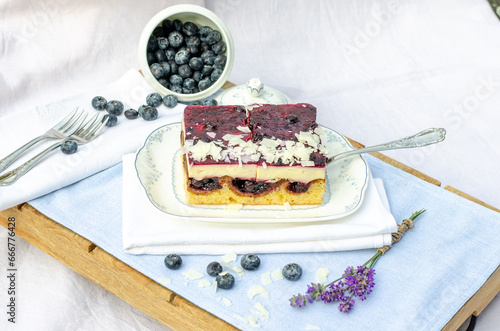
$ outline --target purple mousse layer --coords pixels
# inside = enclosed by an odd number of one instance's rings
[[[299,104],[277,105],[264,104],[249,110],[249,126],[252,131],[252,141],[257,142],[265,138],[270,138],[274,137],[278,139],[295,141],[297,140],[295,135],[302,131],[306,132],[317,127],[316,118],[316,108],[310,104],[300,103]]]

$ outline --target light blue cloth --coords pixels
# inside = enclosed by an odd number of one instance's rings
[[[329,281],[338,278],[347,266],[364,264],[376,251],[366,250],[328,253],[272,254],[261,255],[261,265],[257,271],[247,271],[241,278],[236,275],[236,286],[230,290],[219,290],[215,294],[213,287],[198,288],[199,280],[187,280],[183,273],[193,269],[206,274],[204,279],[214,280],[205,273],[206,265],[215,260],[221,260],[221,256],[194,255],[184,256],[182,269],[174,271],[165,268],[162,256],[128,254],[123,251],[121,237],[121,210],[122,168],[119,164],[72,185],[32,201],[31,205],[47,216],[91,241],[112,255],[159,283],[168,277],[172,283],[165,286],[197,305],[240,329],[254,329],[250,325],[236,316],[258,315],[251,311],[256,303],[261,303],[269,313],[269,320],[259,319],[260,330],[305,330],[309,324],[325,330],[337,329],[342,330],[440,330],[482,285],[500,264],[500,214],[485,208],[408,174],[373,157],[366,156],[373,176],[383,179],[393,214],[398,222],[420,209],[428,210],[416,220],[415,228],[407,232],[402,240],[391,248],[377,263],[374,290],[365,301],[358,300],[349,314],[339,313],[336,304],[325,304],[318,302],[300,309],[290,308],[288,299],[294,294],[306,292],[307,284],[316,281],[316,270],[327,267],[331,272]],[[303,278],[295,282],[280,280],[265,286],[271,298],[258,295],[250,300],[247,294],[251,287],[261,283],[261,274],[280,268],[290,262],[299,263],[303,269]],[[221,298],[229,299],[233,303],[227,307]]]

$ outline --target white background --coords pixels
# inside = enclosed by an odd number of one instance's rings
[[[494,14],[486,0],[356,1],[236,1],[193,1],[211,9],[226,23],[234,39],[236,58],[229,80],[239,85],[254,77],[259,77],[264,83],[285,93],[295,102],[309,102],[318,108],[319,122],[367,145],[377,144],[412,134],[429,127],[445,127],[448,132],[445,142],[422,149],[391,151],[386,154],[435,178],[500,209],[500,180],[496,173],[500,159],[499,139],[497,133],[500,120],[500,21]],[[144,26],[155,13],[179,1],[139,1],[3,0],[0,4],[0,119],[12,113],[52,102],[116,80],[131,68],[139,68],[137,57],[138,40]],[[19,320],[15,327],[25,330],[163,330],[163,326],[18,238],[17,244]],[[500,300],[499,296],[478,318],[476,330],[495,330],[500,322]],[[7,232],[0,228],[0,258],[6,257]],[[0,281],[0,304],[6,296],[6,281]],[[3,316],[0,325],[13,329]]]

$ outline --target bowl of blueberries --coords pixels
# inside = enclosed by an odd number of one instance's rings
[[[171,94],[176,96],[179,101],[186,102],[202,100],[216,93],[226,81],[232,68],[234,60],[234,46],[231,34],[226,26],[212,11],[200,6],[186,4],[171,6],[157,13],[146,25],[139,40],[138,54],[141,71],[148,83],[163,96]]]

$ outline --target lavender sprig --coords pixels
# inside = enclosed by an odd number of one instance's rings
[[[375,284],[374,279],[375,271],[373,268],[378,260],[390,246],[384,246],[385,249],[378,249],[376,254],[372,257],[364,264],[355,268],[351,266],[347,267],[341,277],[325,285],[318,283],[311,283],[308,287],[305,295],[300,294],[296,295],[289,299],[291,306],[297,308],[304,307],[307,302],[312,303],[315,301],[322,301],[325,303],[339,302],[338,310],[342,312],[347,313],[351,310],[355,303],[354,298],[358,298],[362,301],[366,300],[366,296],[370,294]],[[408,227],[406,224],[406,229],[401,231],[402,225],[401,223],[397,239],[393,235],[393,243],[397,242]],[[412,214],[409,219],[411,222],[426,211],[421,210]]]

